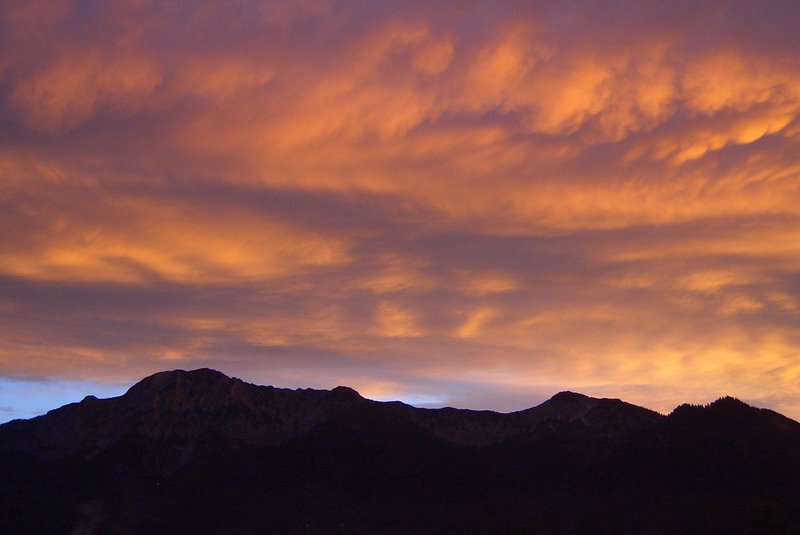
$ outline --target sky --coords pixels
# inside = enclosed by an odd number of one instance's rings
[[[800,419],[800,31],[800,3],[793,0],[748,1],[295,1],[0,0],[0,421],[29,416],[88,395],[116,396],[140,378],[160,370],[211,367],[250,382],[290,388],[352,386],[368,398],[507,411],[533,406],[562,389],[621,399],[667,413],[682,402],[706,403],[726,394]]]

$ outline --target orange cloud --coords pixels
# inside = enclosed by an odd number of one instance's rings
[[[348,262],[347,240],[340,237],[328,236],[250,213],[221,212],[215,220],[203,207],[185,203],[169,204],[148,199],[118,197],[91,215],[107,218],[102,225],[77,213],[39,214],[38,219],[47,226],[33,243],[24,248],[13,245],[0,251],[0,274],[32,279],[140,283],[156,277],[188,284],[269,279]]]
[[[161,81],[160,74],[147,61],[131,58],[109,58],[104,60],[96,56],[94,51],[77,51],[75,56],[62,58],[56,65],[19,81],[10,97],[11,104],[20,110],[27,126],[37,131],[49,133],[72,129],[86,122],[102,107],[115,114],[130,115],[141,110],[144,104],[152,95]]]

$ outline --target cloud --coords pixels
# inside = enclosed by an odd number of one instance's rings
[[[166,367],[215,366],[251,379],[293,386],[363,385],[370,392],[481,406],[478,390],[505,409],[565,388],[622,397],[667,411],[672,402],[709,400],[726,393],[798,413],[797,400],[800,229],[800,72],[796,4],[618,2],[613,4],[393,2],[365,5],[345,0],[223,4],[203,2],[33,2],[3,6],[0,43],[0,210],[0,274],[0,375],[124,381]]]

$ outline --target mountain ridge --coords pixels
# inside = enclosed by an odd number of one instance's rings
[[[649,428],[671,417],[676,418],[687,412],[699,414],[730,411],[759,411],[785,426],[796,425],[800,430],[800,424],[774,411],[752,407],[731,396],[724,396],[706,405],[681,404],[667,415],[614,398],[595,398],[577,392],[561,391],[538,405],[516,411],[504,412],[447,407],[439,408],[420,408],[398,401],[385,402],[366,399],[349,386],[338,386],[330,390],[305,388],[292,389],[252,384],[210,368],[180,369],[157,372],[135,383],[121,396],[103,399],[88,394],[82,401],[54,409],[43,415],[26,420],[13,420],[0,426],[0,439],[3,429],[32,425],[49,420],[56,437],[49,440],[49,449],[40,448],[37,453],[49,457],[57,455],[54,446],[58,436],[69,436],[58,424],[61,417],[78,418],[85,431],[104,423],[117,429],[116,436],[105,436],[93,450],[103,447],[123,433],[132,431],[130,418],[139,418],[138,424],[151,435],[157,435],[159,425],[164,426],[180,416],[197,419],[198,414],[220,413],[225,422],[217,422],[229,433],[237,432],[245,442],[280,444],[308,432],[348,404],[362,403],[396,413],[446,441],[469,446],[487,446],[530,431],[547,422],[577,422],[589,428]],[[104,409],[123,411],[122,423],[101,418],[97,413]],[[75,454],[79,447],[64,447],[63,456]],[[253,420],[249,424],[241,419],[248,410]]]
[[[28,421],[38,419],[63,408],[83,403],[139,396],[147,390],[158,389],[177,383],[187,384],[177,378],[190,378],[195,388],[206,388],[217,386],[213,383],[222,383],[232,387],[244,387],[265,388],[285,392],[304,392],[349,394],[356,398],[376,403],[402,404],[419,410],[432,411],[461,411],[469,413],[490,413],[500,415],[507,415],[529,413],[548,406],[559,407],[562,418],[568,405],[583,406],[582,416],[590,409],[595,408],[599,402],[617,402],[655,414],[665,416],[686,408],[712,409],[725,404],[735,404],[780,415],[790,421],[796,421],[771,409],[754,407],[731,395],[724,395],[706,404],[682,403],[669,413],[663,414],[657,411],[625,402],[618,398],[596,398],[580,393],[567,390],[558,392],[538,405],[514,411],[503,412],[490,409],[472,409],[448,406],[436,408],[419,407],[400,401],[379,401],[366,398],[353,388],[345,385],[340,385],[331,389],[298,388],[294,389],[250,383],[211,368],[199,368],[190,370],[176,369],[156,372],[135,383],[122,395],[110,398],[98,398],[92,394],[87,394],[81,401],[71,403],[52,409],[41,415],[26,419],[20,418],[3,423],[2,425],[18,421]]]
[[[290,389],[253,385],[211,369],[161,371],[136,383],[122,396],[100,400],[92,395],[29,420],[17,420],[0,425],[0,533],[342,533],[369,534],[424,533],[800,533],[800,424],[769,409],[757,409],[728,396],[707,405],[679,405],[668,416],[612,398],[595,398],[564,390],[535,407],[508,413],[451,408],[425,409],[398,402],[373,401],[344,385],[330,390]]]
[[[254,418],[253,427],[271,428],[272,435],[239,428],[244,438],[277,444],[308,432],[343,406],[352,403],[363,403],[399,414],[443,439],[464,445],[483,446],[501,441],[514,435],[532,431],[541,423],[549,420],[572,421],[578,420],[587,425],[602,425],[606,422],[597,419],[598,409],[612,405],[641,419],[654,421],[663,416],[654,411],[609,398],[594,398],[578,393],[564,391],[536,406],[507,413],[449,407],[435,409],[415,407],[402,402],[384,402],[367,399],[350,387],[340,385],[330,390],[305,388],[293,389],[251,384],[209,368],[191,370],[174,370],[158,372],[135,383],[121,396],[103,399],[88,395],[80,402],[69,404],[28,420],[15,420],[4,425],[12,427],[30,425],[50,419],[56,435],[67,436],[57,423],[62,416],[78,417],[84,428],[97,424],[99,410],[105,409],[122,411],[126,419],[141,418],[139,425],[153,433],[158,425],[168,425],[168,420],[184,413],[184,418],[192,418],[192,412],[207,414],[222,411],[228,419],[248,410]],[[120,434],[128,430],[126,424],[100,419],[99,421],[115,428]],[[65,453],[74,454],[78,448],[66,446]],[[46,456],[51,457],[56,453],[51,451]]]

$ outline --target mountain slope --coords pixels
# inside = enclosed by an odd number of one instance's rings
[[[0,533],[338,533],[651,533],[743,533],[772,528],[792,533],[800,528],[800,423],[727,397],[705,407],[683,405],[667,416],[616,400],[563,392],[536,407],[508,414],[458,409],[419,409],[397,402],[384,403],[367,400],[350,388],[293,390],[251,385],[212,370],[160,372],[137,383],[123,396],[99,401],[91,396],[34,419],[0,425]]]

